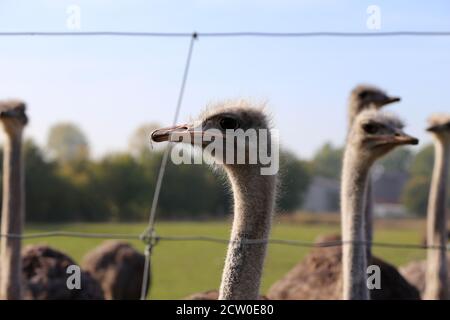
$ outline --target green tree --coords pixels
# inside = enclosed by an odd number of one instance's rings
[[[45,160],[42,152],[36,144],[31,140],[27,140],[24,144],[25,172],[26,206],[26,220],[34,222],[56,222],[81,219],[77,214],[76,206],[77,200],[73,197],[74,189],[71,183],[57,174],[57,167],[56,163]]]
[[[89,156],[89,145],[86,137],[79,127],[71,123],[62,123],[55,125],[51,128],[48,136],[47,147],[51,155],[60,162],[66,162],[77,161],[81,159],[87,159]]]
[[[336,179],[340,179],[342,162],[343,154],[343,148],[334,146],[330,143],[325,143],[316,153],[310,163],[310,171],[313,176],[321,176]]]
[[[414,176],[422,176],[427,177],[430,181],[434,164],[434,146],[430,144],[423,147],[416,155],[413,160],[411,167],[411,174]]]
[[[161,210],[166,217],[191,217],[199,218],[204,217],[221,216],[230,211],[229,201],[226,192],[227,189],[220,180],[222,179],[220,175],[214,175],[206,165],[175,165],[169,162],[161,192]]]
[[[380,163],[386,171],[398,171],[409,172],[413,158],[413,154],[410,148],[400,148],[393,151],[381,159]]]
[[[426,216],[427,210],[428,196],[430,184],[428,177],[420,176],[415,176],[410,179],[407,183],[403,192],[402,201],[405,205],[408,211],[416,215],[422,216]]]
[[[283,211],[288,212],[292,212],[296,209],[300,208],[303,203],[304,197],[310,182],[310,177],[308,172],[306,163],[300,160],[290,151],[285,150],[280,153],[280,186],[278,202],[278,208]]]
[[[425,146],[413,157],[410,168],[410,178],[403,191],[402,200],[409,212],[416,215],[426,216],[429,190],[434,160],[434,152],[433,145],[430,144]]]
[[[98,163],[94,166],[91,184],[89,191],[95,191],[96,196],[102,199],[111,218],[117,220],[121,221],[142,220],[148,214],[149,206],[149,186],[141,167],[137,161],[129,154],[121,153],[123,154],[112,154],[105,157]]]
[[[414,214],[422,216],[426,216],[429,191],[434,164],[434,146],[430,144],[423,147],[414,157],[411,164],[411,177],[404,189],[402,197],[405,205],[407,207],[408,211]],[[449,207],[450,205],[450,196],[449,198]],[[450,182],[450,176],[449,178],[449,184]]]

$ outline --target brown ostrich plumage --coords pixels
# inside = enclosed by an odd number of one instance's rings
[[[420,294],[423,295],[425,288],[425,282],[426,260],[421,260],[419,261],[413,261],[404,266],[400,267],[399,271],[402,275],[406,279],[419,290]],[[450,256],[447,256],[447,261],[448,269],[450,269]],[[448,283],[450,283],[450,274],[448,277]]]
[[[103,300],[103,293],[101,288],[97,281],[93,279],[88,272],[81,271],[81,289],[68,290],[66,282],[70,275],[66,273],[68,266],[76,264],[74,260],[60,251],[51,248],[45,245],[31,245],[24,248],[22,252],[22,272],[25,290],[24,291],[24,298],[34,300]]]
[[[317,248],[313,249],[303,260],[287,273],[283,278],[272,285],[267,294],[267,297],[272,300],[337,300],[342,299],[342,250],[341,246],[332,246],[334,247]],[[371,299],[376,300],[413,300],[420,299],[419,291],[406,281],[400,274],[395,267],[377,257],[373,257],[371,264],[378,265],[381,270],[381,290],[370,290]],[[332,242],[341,240],[339,236],[328,236],[326,237],[321,237],[317,243],[324,242]]]
[[[136,300],[140,298],[145,259],[144,255],[135,250],[129,243],[118,241],[106,241],[88,253],[83,260],[82,265],[85,270],[89,271],[96,280],[100,283],[105,294],[105,298],[109,300]]]

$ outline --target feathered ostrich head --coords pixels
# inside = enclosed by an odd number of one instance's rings
[[[434,114],[429,118],[428,123],[429,121],[429,126],[427,129],[427,131],[431,132],[437,139],[450,143],[450,115],[448,114]]]
[[[396,147],[402,145],[417,145],[419,140],[407,134],[403,131],[404,125],[402,121],[395,115],[374,110],[365,110],[356,117],[350,132],[347,147],[356,148],[359,152],[360,156],[370,162],[384,155]]]
[[[5,101],[0,101],[0,122],[2,123],[6,133],[12,135],[20,133],[25,125],[28,123],[28,118],[25,112],[26,106],[24,102],[17,100],[9,100]]]
[[[352,123],[354,119],[358,114],[364,110],[372,108],[379,109],[388,104],[400,101],[402,99],[399,97],[392,97],[388,95],[382,90],[376,87],[369,85],[359,85],[353,89],[350,95],[349,102],[349,111],[350,123]]]
[[[239,167],[252,165],[261,166],[258,149],[262,147],[266,149],[269,155],[271,152],[272,142],[271,127],[269,117],[266,111],[265,105],[253,104],[245,100],[229,100],[227,101],[211,105],[196,119],[185,124],[172,127],[155,130],[151,136],[152,140],[156,142],[169,141],[187,143],[202,148],[204,153],[226,167]],[[252,151],[258,156],[257,163],[250,162]],[[239,152],[245,153],[245,163],[239,162]],[[212,152],[211,146],[214,141],[217,148]],[[230,155],[233,155],[233,163],[228,162]]]

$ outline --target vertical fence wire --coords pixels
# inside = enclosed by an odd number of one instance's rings
[[[148,226],[142,237],[145,242],[146,240],[145,255],[145,260],[141,290],[141,300],[145,300],[147,296],[147,288],[149,281],[151,270],[151,256],[154,245],[156,244],[155,239],[155,226],[154,228],[156,212],[159,199],[160,192],[167,164],[168,159],[172,146],[172,142],[170,142],[164,152],[157,180],[148,222]],[[177,123],[184,95],[186,85],[190,68],[190,65],[195,41],[197,38],[197,34],[193,33],[191,37],[183,74],[177,102],[174,117],[172,122],[173,126]]]

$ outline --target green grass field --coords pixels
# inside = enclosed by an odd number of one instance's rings
[[[217,288],[219,284],[226,248],[225,244],[194,241],[180,242],[161,241],[155,248],[152,262],[153,272],[153,283],[150,294],[152,299],[180,299],[192,293]],[[276,244],[272,244],[269,249],[262,285],[263,292],[269,288],[272,283],[281,277],[300,260],[310,249]],[[227,238],[229,234],[230,224],[225,222],[157,222],[157,233],[162,236],[200,235]],[[273,238],[313,241],[318,235],[323,234],[335,233],[339,231],[339,225],[335,223],[303,223],[283,221],[275,223],[272,234]],[[145,228],[145,224],[115,224],[103,223],[94,224],[80,223],[76,224],[31,225],[26,228],[26,233],[57,230],[108,233],[123,233],[140,234]],[[80,263],[83,255],[92,248],[98,245],[105,240],[72,238],[46,238],[40,239],[25,240],[26,244],[35,243],[46,244],[62,250]],[[376,229],[376,241],[404,243],[420,243],[422,233],[416,226],[412,227],[407,224],[399,226],[395,225]],[[375,254],[396,265],[400,265],[414,259],[423,258],[425,253],[421,250],[380,248],[374,248]],[[141,252],[144,247],[140,241],[131,241]]]

